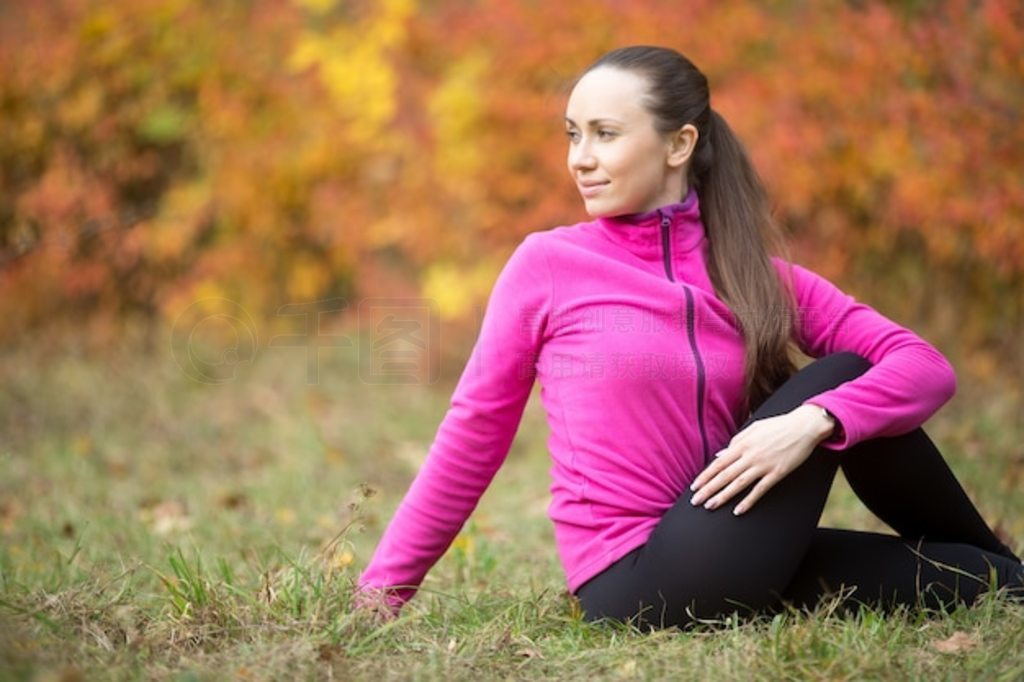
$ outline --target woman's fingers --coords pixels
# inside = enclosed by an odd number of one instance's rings
[[[734,515],[739,515],[744,513],[750,509],[763,495],[775,485],[779,478],[769,473],[760,479],[751,491],[734,509]]]
[[[732,464],[739,458],[740,454],[734,450],[730,446],[718,452],[712,461],[694,480],[690,487],[691,491],[696,491],[700,489],[713,479],[718,476],[719,473]]]
[[[749,475],[751,464],[738,456],[730,463],[724,463],[719,472],[703,485],[691,499],[692,504],[699,505],[713,496],[724,494],[723,488],[729,491],[729,486],[733,485],[738,477]],[[726,495],[726,499],[737,492],[733,490]]]
[[[728,457],[723,454],[704,469],[691,486],[691,490],[697,491],[695,495],[690,499],[693,504],[699,504],[711,494],[717,491],[726,481],[721,478],[721,474],[731,464],[736,461],[736,457]]]
[[[734,437],[726,448],[720,451],[712,462],[694,480],[690,490],[695,491],[690,500],[693,505],[703,504],[708,510],[717,508],[753,484],[751,490],[734,509],[734,514],[741,514],[749,510],[765,493],[809,456],[817,442],[809,435],[802,412],[794,416],[795,412],[756,421]]]
[[[716,453],[710,464],[695,478],[690,487],[691,491],[698,491],[728,467],[738,461],[745,454],[747,447],[747,440],[753,427],[749,427],[734,436],[724,448]],[[755,422],[754,427],[760,427],[759,423]]]
[[[719,492],[708,499],[704,504],[705,508],[711,510],[717,508],[737,494],[739,492],[749,486],[753,477],[751,469],[747,469],[735,477]]]

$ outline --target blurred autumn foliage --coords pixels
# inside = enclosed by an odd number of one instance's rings
[[[976,358],[974,369],[984,375],[1009,361],[1020,370],[1024,288],[1024,7],[1016,0],[754,2],[644,0],[544,3],[531,0],[219,0],[51,0],[0,5],[0,313],[4,338],[26,334],[56,318],[173,320],[194,301],[221,297],[264,319],[289,302],[417,294],[434,297],[444,315],[455,320],[481,304],[508,252],[525,233],[586,218],[564,168],[563,102],[574,74],[604,51],[631,42],[670,45],[692,57],[711,79],[713,103],[744,139],[768,184],[798,259],[908,325],[927,319],[933,341]]]

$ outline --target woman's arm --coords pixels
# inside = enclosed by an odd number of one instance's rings
[[[836,436],[822,442],[822,446],[831,449],[844,449],[873,437],[900,435],[920,426],[954,395],[956,388],[956,375],[949,361],[933,346],[916,334],[845,293],[825,278],[797,265],[792,265],[793,282],[799,310],[798,341],[806,354],[817,357],[839,351],[854,351],[874,365],[859,377],[804,402],[826,408],[838,422]],[[784,272],[787,264],[778,260],[777,267]]]
[[[551,278],[541,241],[532,233],[519,244],[500,273],[490,295],[476,343],[451,398],[450,407],[439,426],[426,459],[388,525],[370,561],[358,580],[357,605],[382,605],[380,600],[395,614],[414,595],[427,572],[446,551],[507,456],[535,379],[535,361],[543,343],[551,302]]]
[[[923,339],[848,295],[826,279],[794,264],[791,273],[798,314],[797,341],[806,354],[817,357],[840,351],[853,351],[870,361],[873,366],[857,378],[811,398],[787,414],[755,421],[737,435],[693,481],[691,502],[713,510],[753,483],[752,491],[735,507],[734,514],[745,513],[776,483],[802,463],[818,444],[828,449],[844,449],[869,438],[907,433],[920,425],[954,395],[956,384],[955,373],[946,358]],[[782,276],[787,277],[788,263],[777,258],[775,263]]]

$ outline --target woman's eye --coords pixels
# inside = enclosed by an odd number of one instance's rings
[[[615,136],[614,131],[606,130],[598,130],[598,136],[604,139],[609,139]]]
[[[577,138],[578,140],[578,132],[573,130],[567,130],[566,133],[568,138],[572,141],[576,141]]]

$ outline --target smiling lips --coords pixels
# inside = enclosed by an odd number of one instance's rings
[[[578,183],[578,187],[580,192],[583,197],[588,198],[596,195],[601,192],[602,188],[609,184],[607,181],[602,181],[598,182],[592,181]]]

